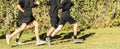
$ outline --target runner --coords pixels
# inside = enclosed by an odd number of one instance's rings
[[[59,20],[58,13],[58,9],[57,8],[60,3],[60,0],[49,0],[47,3],[48,6],[50,6],[49,14],[50,16],[50,22],[52,27],[47,31],[46,36],[47,36],[46,39],[48,45],[50,46],[51,45],[50,42],[50,36],[53,31],[57,28]]]
[[[70,14],[70,10],[71,6],[75,5],[74,4],[74,3],[70,1],[72,0],[63,0],[63,1],[59,6],[59,7],[57,8],[62,9],[62,13],[61,16],[58,27],[57,28],[52,34],[51,36],[54,37],[57,32],[60,31],[65,24],[66,22],[70,22],[69,23],[74,25],[73,29],[74,31],[74,43],[76,43],[83,42],[82,38],[81,40],[77,38],[77,23],[76,22]]]
[[[36,43],[36,45],[40,45],[45,43],[46,42],[41,42],[39,37],[38,24],[38,23],[33,16],[32,9],[34,7],[37,5],[39,5],[39,2],[35,2],[34,4],[34,0],[19,0],[19,5],[17,6],[19,10],[18,19],[18,26],[21,27],[17,29],[11,34],[6,34],[6,40],[8,45],[9,43],[9,42],[14,35],[19,34],[24,30],[30,28],[35,27]]]

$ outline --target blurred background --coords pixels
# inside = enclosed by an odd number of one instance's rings
[[[71,14],[73,18],[77,21],[78,25],[78,30],[87,29],[93,28],[95,29],[100,28],[111,27],[115,27],[120,25],[120,0],[71,0],[73,1],[75,5],[71,8]],[[17,15],[18,13],[18,9],[16,7],[18,4],[18,0],[0,0],[0,35],[3,35],[4,34],[13,32],[16,28],[18,28],[16,24],[17,23],[18,15]],[[40,2],[40,6],[34,8],[34,15],[36,19],[39,23],[39,28],[40,32],[45,32],[51,25],[50,26],[50,22],[49,18],[50,19],[48,14],[49,10],[50,7],[46,5],[47,0],[37,0]],[[63,29],[61,30],[72,30],[72,25],[71,25],[67,23]],[[26,33],[32,32],[35,30],[26,30],[28,31],[23,31]],[[59,17],[61,13],[61,10],[59,10]]]

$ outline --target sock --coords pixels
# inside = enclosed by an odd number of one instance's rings
[[[16,42],[19,42],[19,40],[20,39],[16,38]]]
[[[77,39],[77,37],[78,36],[74,35],[74,39]]]

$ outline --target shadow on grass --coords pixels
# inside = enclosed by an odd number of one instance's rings
[[[46,36],[46,33],[41,33],[43,34],[39,35],[40,39],[41,40],[45,40]],[[36,37],[32,37],[31,40],[25,40],[24,43],[26,42],[30,42],[31,41],[36,40]],[[57,39],[61,37],[60,35],[56,35],[56,36],[51,39]]]
[[[88,33],[90,34],[86,34],[80,37],[79,39],[87,40],[85,39],[87,38],[95,34],[96,33]]]
[[[0,36],[0,39],[5,39],[5,34],[4,34]]]
[[[69,34],[61,33],[60,35],[66,34],[64,36],[61,40],[65,39],[69,39],[72,38],[72,37],[74,33],[72,32],[67,33]],[[84,31],[84,29],[82,29],[76,33],[79,34],[77,35],[81,34],[82,31]]]
[[[0,35],[0,39],[5,39],[5,35],[8,33],[5,33],[1,32],[4,34]],[[14,31],[9,32],[12,33]]]
[[[46,33],[42,33],[44,34],[39,35],[40,39],[41,40],[45,40],[45,37]],[[26,40],[22,43],[24,43],[36,40],[36,37],[32,37],[30,40]]]
[[[62,33],[58,35],[57,35],[51,39],[54,39],[51,41],[55,41],[60,39],[61,40],[57,42],[59,43],[72,41],[72,39],[71,39],[73,35],[73,32],[68,32],[70,33]],[[96,33],[88,33],[90,34],[86,34],[81,37],[78,38],[81,39],[86,40],[86,38],[87,38],[95,34]],[[40,35],[39,36],[41,40],[45,40],[46,36],[46,33],[43,33]],[[36,37],[32,37],[31,40],[25,40],[24,43],[27,42],[28,42],[32,41],[36,39]],[[83,30],[84,32],[84,29],[82,29],[76,33],[78,33],[78,35],[80,35]]]

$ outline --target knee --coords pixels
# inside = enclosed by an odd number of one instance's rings
[[[39,25],[37,21],[34,21],[33,23],[35,27],[38,27]]]
[[[22,24],[20,28],[19,28],[21,31],[25,29],[27,24]]]
[[[24,30],[25,28],[26,27],[21,27],[20,30]]]
[[[77,26],[77,23],[75,23],[72,25]]]
[[[57,29],[61,29],[63,26],[64,25],[59,25]]]

